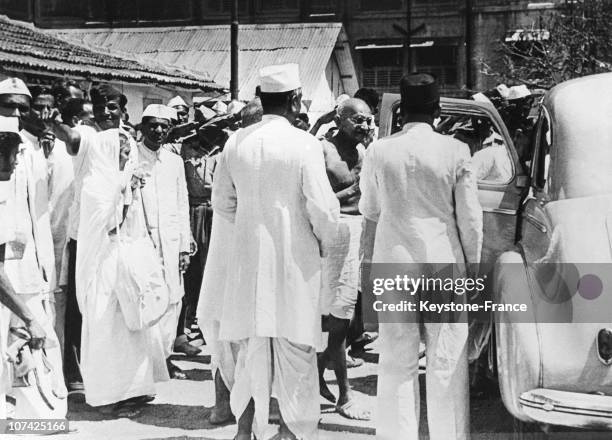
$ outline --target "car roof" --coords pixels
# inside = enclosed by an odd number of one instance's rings
[[[558,199],[591,196],[603,193],[609,193],[612,186],[612,73],[587,76],[565,82],[553,88],[544,98],[544,106],[550,118],[552,127],[551,170],[551,180],[550,191],[553,198]]]

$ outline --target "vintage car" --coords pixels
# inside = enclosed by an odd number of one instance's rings
[[[612,302],[610,287],[612,267],[612,128],[612,74],[601,74],[565,82],[552,89],[545,97],[537,126],[531,169],[531,192],[521,206],[516,250],[502,254],[497,263],[494,290],[500,302],[529,304],[534,319],[517,319],[511,316],[496,316],[496,331],[499,383],[504,403],[513,416],[522,421],[600,430],[612,429]]]
[[[554,425],[599,431],[612,429],[612,293],[607,286],[612,285],[612,99],[612,74],[601,74],[566,82],[554,88],[544,98],[533,138],[532,155],[524,168],[506,129],[492,105],[465,100],[441,99],[442,119],[436,130],[461,138],[462,134],[445,124],[445,119],[458,120],[464,115],[489,118],[495,130],[501,137],[512,165],[512,174],[505,182],[478,177],[479,198],[483,208],[484,228],[483,262],[493,263],[491,292],[497,303],[526,304],[531,314],[496,313],[494,329],[499,386],[505,407],[515,418],[516,438],[534,438],[540,435],[533,432]],[[380,136],[389,135],[398,130],[397,111],[399,95],[383,95]],[[473,151],[473,159],[477,159],[478,145]],[[472,149],[473,138],[466,138]]]

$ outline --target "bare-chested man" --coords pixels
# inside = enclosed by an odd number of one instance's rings
[[[322,307],[329,333],[327,349],[319,356],[319,378],[321,395],[331,401],[336,399],[326,386],[323,376],[326,367],[334,368],[339,388],[339,396],[336,402],[336,410],[342,415],[350,419],[369,420],[370,412],[362,408],[353,400],[347,377],[346,340],[350,321],[354,314],[358,295],[360,255],[360,240],[362,228],[362,219],[358,207],[360,197],[359,178],[365,149],[362,144],[369,132],[372,116],[369,106],[361,99],[351,98],[339,105],[335,119],[338,130],[334,136],[323,141],[324,154],[327,174],[332,187],[340,203],[341,213],[339,230],[335,242],[323,264],[323,278]]]

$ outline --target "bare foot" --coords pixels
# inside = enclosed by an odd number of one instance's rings
[[[353,399],[351,399],[342,405],[337,405],[336,409],[339,414],[346,418],[354,420],[358,420],[369,421],[371,417],[370,411],[362,407],[360,403],[358,403]]]

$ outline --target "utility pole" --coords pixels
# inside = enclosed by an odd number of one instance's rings
[[[473,7],[472,0],[465,0],[465,51],[466,67],[465,74],[466,88],[469,90],[473,89],[474,85],[473,70],[473,40],[474,34],[473,11]]]
[[[411,27],[411,0],[406,0],[406,28],[403,59],[403,70],[405,74],[412,72],[412,64],[411,41],[411,36],[412,32]]]
[[[231,68],[230,91],[232,100],[237,100],[238,98],[239,87],[238,59],[239,52],[238,41],[238,32],[239,28],[238,15],[238,0],[232,0],[231,15]]]

